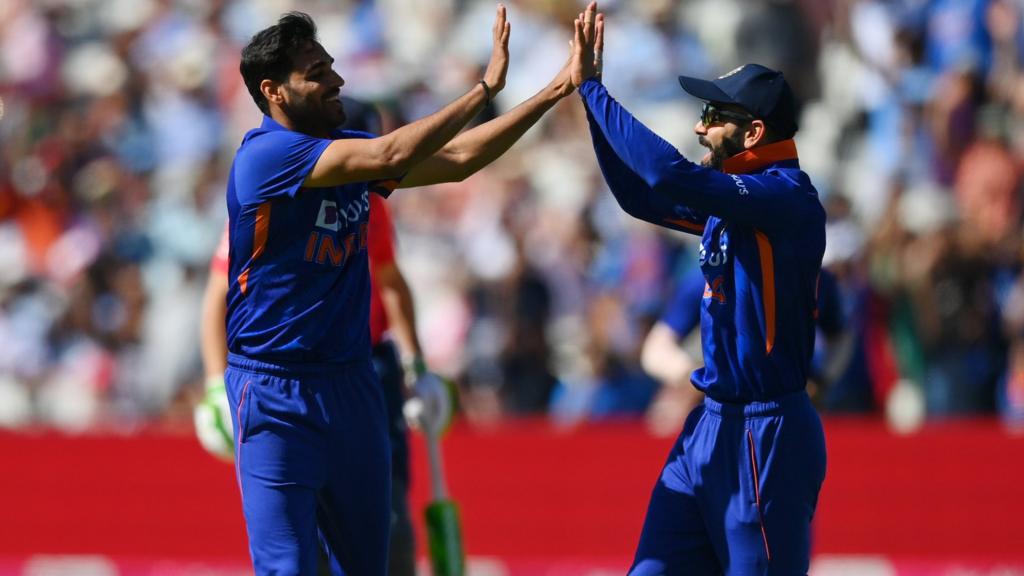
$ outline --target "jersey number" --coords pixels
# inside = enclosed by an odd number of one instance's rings
[[[726,303],[726,298],[723,286],[724,282],[724,276],[718,276],[710,281],[706,281],[703,296],[705,298],[711,298],[722,304]]]

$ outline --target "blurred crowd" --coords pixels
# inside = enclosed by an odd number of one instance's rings
[[[202,388],[198,344],[198,312],[209,261],[225,217],[225,177],[242,134],[261,120],[237,72],[240,51],[250,36],[292,8],[310,12],[345,84],[343,93],[379,104],[390,128],[432,112],[475,82],[490,51],[493,0],[3,0],[0,14],[0,426],[55,426],[71,430],[190,419],[190,404]],[[898,389],[932,419],[967,414],[996,414],[1024,423],[1024,239],[1022,235],[1021,170],[1024,165],[1024,0],[608,0],[604,81],[618,100],[692,159],[703,155],[692,132],[701,104],[683,95],[677,74],[714,77],[750,60],[783,70],[804,105],[796,145],[829,213],[825,265],[838,280],[842,329],[821,338],[814,392],[823,411],[881,412]],[[479,424],[514,415],[546,413],[564,422],[643,414],[659,387],[640,367],[640,347],[680,277],[696,265],[696,239],[632,220],[615,205],[597,169],[581,104],[570,96],[497,163],[461,183],[399,191],[392,196],[401,265],[415,293],[421,334],[431,366],[459,382],[465,416]],[[577,1],[506,0],[512,25],[509,84],[483,116],[501,113],[544,86],[565,61]]]

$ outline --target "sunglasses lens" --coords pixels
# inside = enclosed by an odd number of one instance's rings
[[[712,106],[708,103],[705,103],[702,109],[701,116],[701,120],[704,127],[707,127],[714,123],[717,113],[716,115],[717,110]]]
[[[708,127],[725,119],[739,123],[750,121],[754,118],[746,114],[743,114],[720,110],[710,103],[704,103],[701,113],[701,120],[704,127]]]

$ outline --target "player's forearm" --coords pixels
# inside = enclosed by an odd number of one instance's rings
[[[674,147],[635,118],[608,94],[604,86],[594,80],[589,80],[580,87],[579,91],[593,125],[604,137],[610,148],[624,166],[633,172],[646,184],[646,188],[656,189],[670,172],[668,168],[680,161],[689,163]]]
[[[600,170],[614,198],[626,213],[636,218],[662,226],[697,235],[701,235],[706,217],[686,207],[673,202],[664,195],[656,192],[628,166],[621,160],[596,122],[589,108],[586,112],[594,149]]]
[[[473,174],[502,155],[532,127],[563,97],[556,85],[552,83],[508,112],[486,123],[460,134],[445,146],[442,152],[452,159],[456,169],[452,176],[454,180],[461,180]]]
[[[391,329],[392,334],[400,350],[401,355],[405,358],[422,356],[422,350],[415,329],[415,309],[411,292],[403,277],[398,272],[397,279],[382,287],[381,294],[382,301]]]
[[[400,128],[383,137],[385,149],[385,154],[397,175],[406,173],[416,164],[438,151],[461,131],[466,124],[482,110],[486,102],[487,94],[482,85],[478,83],[469,91],[437,112]]]

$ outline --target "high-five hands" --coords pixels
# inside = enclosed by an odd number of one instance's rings
[[[569,69],[572,85],[577,88],[587,80],[591,78],[600,76],[603,63],[604,31],[604,15],[597,12],[597,1],[590,3],[574,22],[574,39],[572,43],[572,54],[570,60]]]
[[[509,62],[509,48],[510,24],[507,20],[505,5],[499,4],[492,32],[493,38],[493,46],[491,56],[483,78],[489,90],[491,99],[504,88]]]

